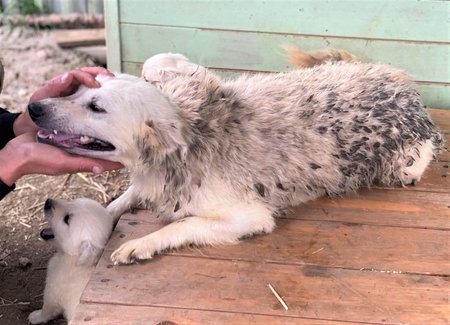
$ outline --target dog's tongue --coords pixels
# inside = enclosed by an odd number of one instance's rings
[[[49,240],[54,238],[54,234],[51,228],[50,227],[48,228],[44,228],[40,233],[40,237],[44,240]]]

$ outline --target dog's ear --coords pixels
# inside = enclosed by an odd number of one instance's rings
[[[91,242],[87,241],[82,241],[79,247],[79,259],[78,257],[77,265],[86,266],[91,266],[96,264],[99,259],[101,255],[103,250],[100,248],[92,244]]]
[[[179,121],[158,121],[148,120],[146,122],[147,132],[147,144],[151,146],[152,148],[164,153],[167,154],[171,153],[178,149],[182,149],[187,147],[187,143],[185,137],[183,133],[183,124]]]

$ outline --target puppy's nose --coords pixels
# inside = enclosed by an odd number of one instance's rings
[[[38,102],[34,102],[36,103],[31,103],[28,105],[28,109],[31,119],[35,122],[41,117],[45,114],[44,111],[44,106]]]
[[[44,210],[48,210],[52,209],[53,205],[53,200],[51,199],[47,199],[45,202],[44,206]]]

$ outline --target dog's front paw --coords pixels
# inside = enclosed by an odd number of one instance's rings
[[[151,259],[155,252],[155,251],[151,244],[146,240],[141,238],[139,239],[131,240],[123,244],[116,250],[112,253],[111,258],[115,265],[122,264],[129,264],[133,263],[138,260]]]
[[[28,317],[29,322],[32,324],[36,324],[45,323],[47,320],[43,317],[42,313],[42,309],[38,310],[36,310],[31,313],[30,314]]]

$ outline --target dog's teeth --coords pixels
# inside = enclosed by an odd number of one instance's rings
[[[58,133],[58,131],[57,130],[53,130],[53,132],[56,136]]]
[[[54,137],[51,133],[48,137],[48,139],[52,140]]]
[[[93,139],[91,137],[87,136],[83,136],[85,135],[81,136],[80,137],[80,142],[83,144],[89,143],[93,141]]]

